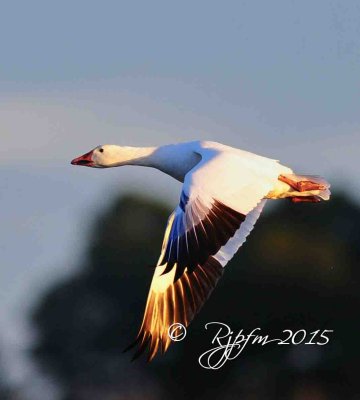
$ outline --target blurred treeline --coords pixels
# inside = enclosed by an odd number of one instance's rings
[[[66,400],[177,399],[290,399],[297,400],[360,399],[360,387],[358,366],[360,350],[358,313],[360,296],[360,207],[339,193],[331,201],[318,204],[293,204],[283,201],[265,211],[245,244],[227,267],[223,278],[200,313],[190,326],[186,340],[172,345],[167,353],[148,364],[142,359],[130,363],[131,354],[121,352],[135,337],[140,324],[154,267],[157,262],[167,218],[171,210],[162,203],[135,195],[119,196],[92,224],[82,264],[75,275],[51,288],[35,309],[33,319],[39,334],[39,340],[32,353],[45,373],[53,377],[64,389]],[[204,329],[205,322],[222,320],[236,330],[243,328],[248,331],[258,327],[274,337],[280,337],[283,329],[305,329],[309,332],[319,329],[334,329],[327,346],[248,346],[244,354],[218,371],[206,371],[198,365],[198,356],[209,347],[213,335]]]

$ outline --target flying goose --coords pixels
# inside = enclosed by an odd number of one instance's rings
[[[156,168],[183,183],[179,203],[168,219],[160,256],[151,283],[142,324],[133,346],[139,346],[134,358],[148,348],[148,361],[152,360],[158,351],[165,352],[171,343],[168,333],[169,327],[175,323],[180,323],[186,327],[200,310],[221,277],[225,266],[245,241],[257,220],[265,204],[267,199],[291,198],[292,202],[318,202],[322,200],[328,200],[330,196],[329,183],[319,176],[297,175],[289,168],[274,160],[219,143],[207,141],[194,141],[157,147],[126,147],[114,145],[102,145],[71,161],[71,164],[96,168],[105,168],[132,165],[144,166]]]

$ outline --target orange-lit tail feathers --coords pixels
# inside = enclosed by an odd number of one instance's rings
[[[329,191],[330,185],[325,179],[319,176],[311,175],[305,175],[287,174],[279,176],[279,180],[289,185],[289,189],[284,197],[291,197],[293,202],[318,202],[322,200],[329,200],[331,192]]]

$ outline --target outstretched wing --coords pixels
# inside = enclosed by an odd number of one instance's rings
[[[262,174],[245,164],[236,156],[223,158],[221,154],[217,154],[208,159],[202,161],[191,171],[186,176],[179,204],[169,218],[166,230],[161,253],[152,281],[147,300],[143,321],[135,342],[129,348],[138,345],[134,358],[138,356],[148,347],[148,361],[152,360],[158,351],[165,352],[169,346],[171,341],[168,335],[168,328],[174,323],[180,323],[187,327],[207,299],[222,275],[224,267],[245,240],[252,229],[261,212],[266,201],[262,199],[270,190],[277,178],[278,172]]]

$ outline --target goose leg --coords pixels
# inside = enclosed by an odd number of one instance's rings
[[[316,203],[321,201],[321,199],[319,197],[315,196],[304,196],[300,197],[292,197],[290,198],[293,203],[307,202]]]
[[[297,191],[298,191],[298,189],[297,182],[283,175],[279,175],[278,180],[279,180],[287,184],[291,187]]]
[[[303,181],[299,181],[297,182],[283,175],[281,175],[277,178],[281,181],[286,183],[291,187],[297,191],[301,192],[315,190],[324,190],[327,188],[324,185],[310,181],[305,180]]]
[[[324,185],[309,181],[300,181],[296,184],[298,185],[298,190],[301,192],[305,191],[318,190],[325,190],[326,188]]]

